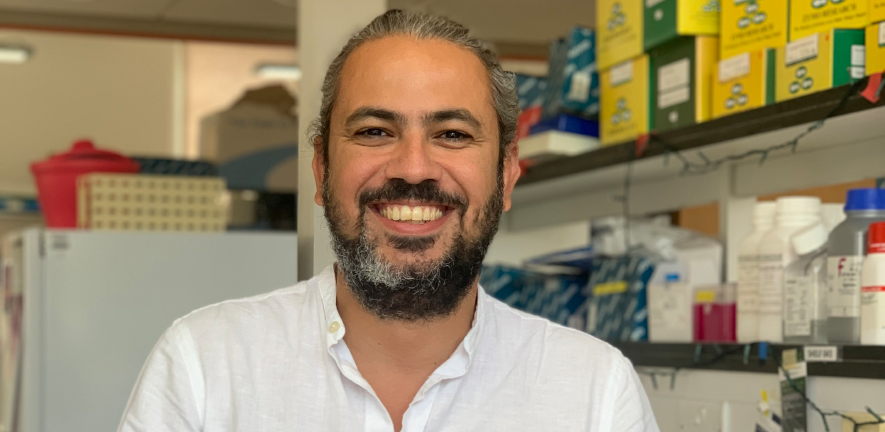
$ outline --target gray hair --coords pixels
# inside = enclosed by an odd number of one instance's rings
[[[309,130],[310,143],[315,144],[317,138],[321,138],[323,158],[328,165],[328,149],[331,115],[339,88],[340,76],[345,62],[352,52],[366,42],[398,35],[407,35],[419,39],[437,39],[449,42],[471,51],[481,60],[488,74],[491,89],[490,93],[497,115],[500,148],[499,163],[503,160],[506,147],[515,140],[517,118],[519,113],[514,74],[502,70],[495,54],[485,47],[481,41],[470,35],[467,28],[449,19],[427,14],[390,10],[376,18],[356,35],[351,38],[329,67],[322,86],[322,101],[319,118],[312,123]]]

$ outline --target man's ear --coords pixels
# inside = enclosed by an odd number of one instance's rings
[[[511,195],[521,172],[519,164],[519,150],[516,137],[512,142],[505,147],[503,171],[504,189],[503,191],[504,211],[508,211],[511,207]]]
[[[317,136],[313,142],[313,151],[312,167],[316,185],[315,200],[316,204],[320,206],[324,206],[322,192],[323,185],[326,172],[326,162],[324,158],[323,143],[322,137]]]

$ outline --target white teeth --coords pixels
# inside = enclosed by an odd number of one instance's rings
[[[412,207],[406,206],[385,206],[379,210],[379,213],[386,218],[393,220],[414,223],[418,224],[436,220],[442,217],[444,213],[442,209],[430,206],[416,206]]]

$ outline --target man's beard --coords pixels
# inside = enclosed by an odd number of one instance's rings
[[[343,230],[347,217],[330,191],[328,170],[323,185],[324,214],[330,228],[334,250],[338,259],[337,265],[354,297],[370,312],[380,318],[410,322],[427,321],[454,313],[473,285],[479,274],[484,256],[498,228],[498,224],[503,208],[503,172],[499,165],[496,190],[477,215],[475,236],[465,234],[464,220],[468,204],[466,199],[443,192],[435,181],[429,180],[416,184],[410,184],[401,179],[391,179],[379,189],[366,191],[359,196],[360,213],[355,224],[357,234],[355,238],[348,237]],[[374,236],[369,233],[365,221],[367,204],[379,201],[414,200],[445,205],[452,209],[452,217],[459,217],[460,230],[440,259],[420,259],[438,241],[444,241],[438,235],[421,237],[387,235],[380,232]],[[396,250],[415,255],[419,259],[407,264],[396,264],[387,260],[378,250],[384,240]]]

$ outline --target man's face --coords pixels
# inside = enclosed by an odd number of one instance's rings
[[[324,207],[335,239],[351,241],[350,248],[370,249],[375,264],[414,279],[438,273],[441,267],[480,247],[479,262],[494,233],[501,210],[509,209],[511,192],[518,176],[515,145],[504,154],[502,172],[497,118],[491,97],[487,74],[481,61],[470,51],[440,40],[418,40],[408,37],[390,37],[363,44],[351,54],[343,68],[330,123],[328,161],[324,161],[320,150],[315,154],[314,169],[318,190],[316,202]],[[436,287],[412,287],[419,291],[436,290]],[[335,246],[341,263],[341,244]]]

